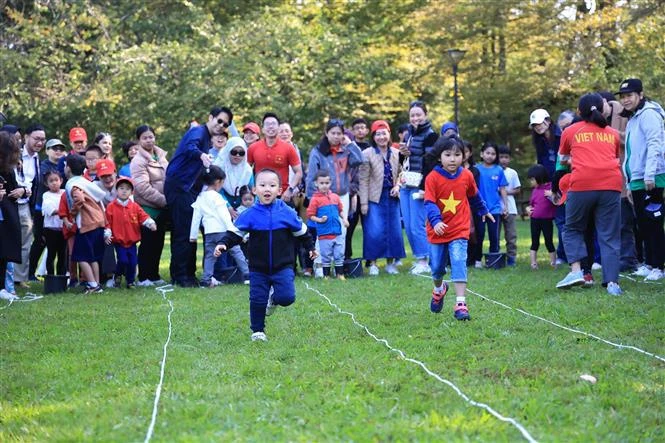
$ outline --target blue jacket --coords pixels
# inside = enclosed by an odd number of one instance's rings
[[[536,150],[537,159],[537,163],[543,165],[549,173],[550,180],[556,169],[557,159],[562,131],[556,124],[552,123],[550,127],[550,130],[553,136],[553,139],[551,143],[544,135],[533,133],[533,143]]]
[[[203,153],[208,153],[211,143],[210,139],[211,137],[206,125],[200,125],[189,129],[182,138],[167,168],[165,180],[171,186],[175,185],[180,190],[186,192],[190,192],[196,183],[203,170],[203,166],[200,158]]]
[[[306,190],[307,196],[311,198],[316,189],[314,182],[314,178],[318,170],[327,170],[331,176],[331,191],[341,196],[350,192],[350,168],[358,166],[364,162],[362,153],[357,145],[353,142],[348,145],[342,152],[335,154],[331,153],[326,139],[321,141],[318,145],[314,147],[310,153],[307,175]]]
[[[248,262],[250,271],[272,274],[295,265],[295,250],[294,246],[295,238],[299,239],[308,252],[314,249],[312,239],[306,226],[293,209],[278,199],[269,205],[264,205],[258,202],[240,214],[235,223],[236,227],[241,231],[249,233],[248,250]],[[242,242],[244,238],[228,230],[219,244],[224,244],[228,249]]]

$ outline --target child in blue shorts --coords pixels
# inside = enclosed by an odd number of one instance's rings
[[[252,341],[266,341],[265,326],[265,316],[272,314],[276,306],[288,306],[295,301],[294,267],[295,263],[295,248],[294,242],[296,238],[301,241],[312,259],[317,258],[311,236],[308,232],[307,227],[298,216],[295,211],[278,198],[282,190],[280,176],[273,170],[265,169],[256,174],[253,192],[259,199],[252,207],[241,213],[234,224],[238,229],[249,234],[248,258],[250,274],[250,320],[252,333],[251,337]],[[243,237],[228,230],[213,252],[217,257],[227,250],[243,241]]]
[[[446,255],[449,255],[451,267],[451,279],[454,283],[456,298],[454,309],[454,317],[458,320],[471,320],[465,298],[467,275],[466,263],[468,242],[472,217],[470,205],[478,216],[494,221],[478,191],[473,175],[469,170],[462,167],[464,147],[463,142],[454,136],[450,138],[441,138],[436,142],[430,155],[440,162],[425,179],[425,189],[424,202],[427,218],[426,228],[430,251],[431,270],[434,285],[430,307],[431,311],[437,313],[441,311],[448,286],[443,280],[446,262]]]

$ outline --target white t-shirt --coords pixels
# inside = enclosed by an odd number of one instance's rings
[[[52,215],[54,211],[58,210],[61,199],[61,195],[65,192],[63,188],[56,193],[48,191],[43,194],[42,211],[44,218],[44,228],[53,229],[62,229],[63,223],[58,215]]]
[[[508,167],[504,169],[504,174],[508,183],[506,187],[506,191],[510,193],[512,191],[517,188],[521,187],[521,185],[518,174],[514,169]],[[508,213],[516,215],[518,214],[515,199],[513,195],[507,195],[508,209]]]

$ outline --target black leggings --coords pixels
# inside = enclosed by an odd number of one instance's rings
[[[547,250],[551,253],[556,251],[553,242],[553,219],[538,219],[530,218],[531,236],[531,250],[538,251],[540,244],[540,236],[542,232]]]
[[[64,238],[62,230],[56,229],[44,228],[42,234],[45,239],[48,252],[46,262],[47,275],[54,275],[54,263],[57,255],[57,262],[56,275],[65,275],[67,262],[66,251],[66,241]]]

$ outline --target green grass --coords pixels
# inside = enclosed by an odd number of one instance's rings
[[[572,333],[469,294],[472,322],[458,322],[452,318],[452,296],[441,314],[429,313],[430,280],[405,274],[398,275],[338,282],[297,279],[298,300],[292,307],[279,309],[267,322],[268,343],[253,343],[249,341],[247,287],[234,285],[212,290],[177,290],[167,295],[174,303],[172,340],[168,350],[164,382],[153,441],[518,441],[523,438],[516,428],[465,402],[450,388],[377,342],[305,285],[316,288],[378,336],[461,388],[466,395],[518,421],[539,441],[663,441],[665,414],[665,364],[657,359]],[[167,328],[168,305],[156,290],[138,288],[132,291],[108,290],[104,294],[85,296],[69,292],[30,303],[15,303],[0,313],[0,441],[141,441],[145,437],[150,421]],[[527,224],[520,221],[519,267],[499,271],[470,269],[468,289],[561,324],[665,356],[665,286],[621,280],[625,296],[611,297],[601,288],[558,291],[552,288],[566,271],[549,269],[542,253],[540,271],[528,270]],[[599,378],[595,386],[578,379],[584,372]]]

